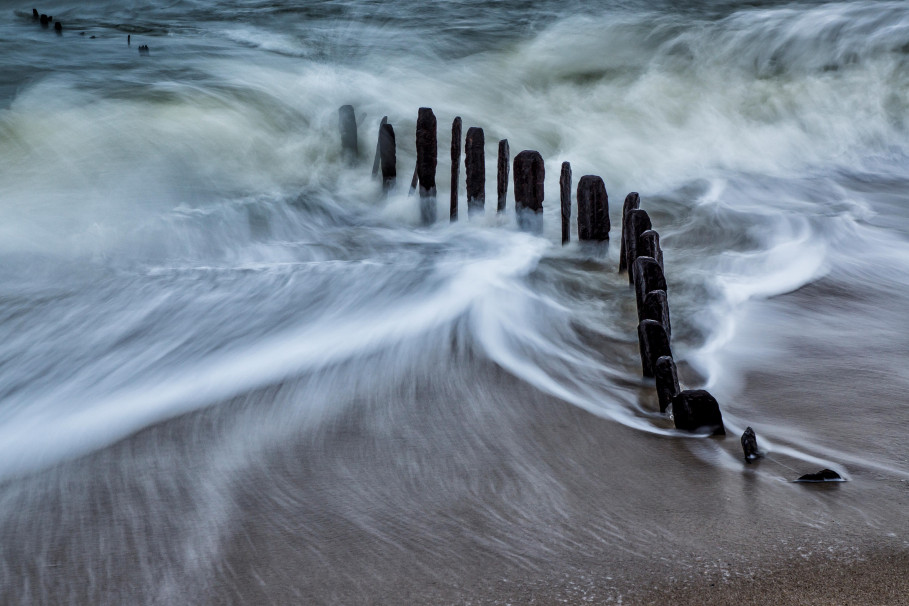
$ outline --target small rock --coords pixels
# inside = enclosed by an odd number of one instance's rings
[[[743,449],[746,463],[750,463],[761,456],[758,451],[756,436],[752,428],[749,425],[744,432],[741,438],[741,442]]]
[[[825,469],[819,472],[811,474],[806,474],[800,477],[796,482],[811,483],[825,482],[838,481],[842,481],[842,477],[834,471],[829,469]]]

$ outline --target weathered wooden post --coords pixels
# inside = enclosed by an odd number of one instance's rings
[[[637,248],[637,256],[648,256],[654,258],[663,269],[663,254],[660,246],[659,235],[655,230],[651,229],[643,232],[638,239]]]
[[[676,366],[672,357],[668,356],[661,356],[656,361],[654,365],[654,374],[660,409],[660,412],[665,412],[668,407],[671,403],[673,397],[679,393],[680,389]]]
[[[387,116],[383,116],[382,120],[380,122],[373,167],[372,172],[372,176],[377,177],[380,167],[381,147],[382,127],[387,124]]]
[[[639,311],[639,320],[648,319],[659,321],[663,325],[667,335],[671,337],[671,328],[667,296],[665,290],[651,290],[644,295],[642,307]],[[644,259],[647,257],[639,257],[639,259]]]
[[[339,128],[341,139],[342,155],[349,164],[353,164],[356,160],[358,156],[357,127],[353,105],[344,105],[339,108]]]
[[[562,163],[560,178],[561,223],[562,232],[561,241],[563,246],[570,241],[571,194],[572,173],[570,163],[566,161]]]
[[[604,182],[599,176],[585,175],[579,180],[577,190],[578,218],[578,240],[583,241],[592,240],[603,241],[609,238],[610,223],[608,213],[608,197]]]
[[[622,221],[622,227],[619,272],[629,269],[626,256],[626,249],[625,222],[629,211],[638,209],[640,205],[640,198],[638,192],[631,192],[626,197],[623,204]]]
[[[749,426],[745,430],[741,438],[741,442],[746,463],[750,463],[760,457],[756,439],[756,435],[753,429]]]
[[[506,209],[506,200],[508,188],[509,174],[510,163],[509,165],[510,151],[509,144],[507,138],[499,141],[498,147],[497,170],[497,213],[503,213]]]
[[[459,177],[461,146],[462,121],[460,117],[456,117],[452,124],[451,157],[451,183],[450,206],[450,222],[456,222],[458,219],[458,197]]]
[[[485,137],[483,129],[478,127],[470,127],[467,132],[465,140],[465,163],[468,212],[469,216],[476,214],[483,214],[485,210]]]
[[[525,150],[515,156],[513,164],[515,206],[518,224],[521,230],[542,233],[545,168],[543,158],[539,152],[531,150]]]
[[[634,284],[634,279],[633,264],[635,259],[640,256],[637,252],[637,243],[641,234],[651,228],[651,222],[648,214],[644,210],[634,209],[628,212],[625,217],[624,234],[626,265],[629,271],[629,284]]]
[[[638,326],[638,331],[639,343],[642,366],[642,373],[644,377],[654,377],[654,366],[659,358],[665,356],[672,356],[670,347],[669,338],[663,327],[659,322],[652,320],[642,320]]]
[[[656,260],[649,257],[640,256],[633,262],[631,272],[634,276],[634,284],[638,314],[639,320],[644,319],[644,301],[645,297],[649,292],[659,290],[667,293],[667,286],[662,270]]]
[[[396,183],[396,147],[395,134],[392,125],[385,122],[380,126],[379,141],[380,155],[383,185],[383,191],[386,193],[394,188]]]
[[[419,186],[421,219],[424,224],[429,224],[434,222],[436,218],[436,188],[437,148],[437,122],[431,108],[419,108],[416,129],[417,175]]]
[[[680,392],[672,399],[673,415],[676,428],[692,432],[704,428],[711,430],[712,435],[725,435],[725,430],[719,405],[715,398],[705,390],[685,390]]]

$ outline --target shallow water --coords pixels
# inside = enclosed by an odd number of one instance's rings
[[[219,593],[253,599],[250,562],[230,556],[238,535],[289,543],[266,556],[338,576],[301,594],[331,602],[371,593],[334,594],[345,579],[381,574],[378,562],[445,559],[481,544],[488,557],[521,565],[584,543],[567,518],[590,511],[577,495],[593,489],[610,495],[624,476],[650,478],[614,499],[592,540],[611,548],[652,532],[648,543],[686,550],[689,539],[666,540],[668,521],[634,506],[665,487],[689,459],[727,480],[710,490],[675,486],[694,503],[733,493],[744,509],[756,497],[768,524],[802,528],[816,522],[815,508],[789,510],[792,498],[865,521],[867,537],[894,536],[905,545],[909,524],[898,512],[909,470],[900,429],[906,426],[909,272],[909,7],[900,2],[780,3],[655,3],[325,2],[298,5],[182,1],[169,4],[92,2],[40,7],[65,25],[61,37],[32,21],[30,10],[3,2],[0,119],[0,470],[5,489],[0,514],[0,574],[8,601],[184,601],[190,583],[202,602]],[[719,399],[730,435],[723,441],[678,435],[640,378],[633,298],[617,269],[620,203],[629,191],[639,191],[663,244],[673,326],[673,351],[687,387],[705,387]],[[417,198],[407,196],[417,107],[432,107],[439,121],[438,216],[447,217],[449,129],[455,115],[486,132],[487,213],[467,222],[461,178],[461,222],[420,227]],[[544,155],[547,176],[542,236],[516,231],[512,197],[503,217],[494,213],[495,149],[500,138]],[[558,172],[570,160],[575,175],[600,174],[611,196],[612,241],[606,246],[559,245]],[[376,127],[384,115],[398,133],[398,187],[386,200],[370,174]],[[850,478],[831,505],[784,482],[826,466]],[[768,461],[746,471],[761,482],[760,497],[741,492],[738,434],[753,425]],[[611,459],[624,475],[582,480],[590,453],[575,443],[603,433],[615,441]],[[347,166],[338,147],[337,107],[353,103],[359,119],[359,165]],[[560,433],[567,414],[555,399],[603,418],[604,428]],[[356,543],[371,537],[376,549],[351,560],[333,550],[327,527]],[[547,541],[518,531],[546,522],[557,524]],[[471,540],[445,526],[483,518]],[[849,490],[877,494],[869,504]],[[43,566],[68,568],[55,578]]]

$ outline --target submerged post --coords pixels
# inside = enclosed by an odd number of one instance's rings
[[[392,125],[384,121],[380,128],[379,139],[379,145],[383,186],[383,191],[386,193],[395,187],[396,181],[396,149],[395,134]]]
[[[419,108],[416,129],[417,174],[419,186],[421,218],[424,224],[434,223],[436,216],[436,187],[437,147],[437,122],[431,108]]]
[[[589,240],[603,241],[609,238],[610,223],[608,213],[608,196],[604,182],[599,176],[585,175],[579,180],[577,190],[578,218],[578,239],[582,241]]]
[[[460,117],[455,117],[452,126],[451,151],[451,183],[450,206],[450,221],[455,223],[458,219],[458,197],[459,177],[461,146],[462,121]]]
[[[625,220],[629,211],[638,209],[640,205],[640,198],[638,192],[631,192],[626,197],[623,205],[622,220],[622,225],[620,257],[619,272],[629,269],[627,264],[626,253]]]
[[[344,105],[339,108],[339,128],[341,139],[342,154],[350,165],[355,162],[358,156],[357,129],[356,120],[353,105]]]
[[[570,241],[571,194],[572,173],[570,163],[566,161],[562,163],[560,178],[561,225],[562,231],[561,241],[563,246]]]
[[[467,199],[469,216],[476,214],[483,214],[485,209],[485,137],[483,129],[478,127],[470,127],[467,132],[465,140],[465,164]]]
[[[518,224],[521,229],[525,231],[542,232],[542,223],[544,192],[545,168],[543,158],[539,152],[531,150],[525,150],[515,156],[513,164],[515,206]]]
[[[510,163],[509,165],[510,151],[509,144],[507,138],[499,141],[498,147],[497,170],[497,213],[503,213],[506,208],[506,202],[508,187]]]

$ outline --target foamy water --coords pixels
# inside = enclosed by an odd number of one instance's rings
[[[723,470],[741,466],[737,436],[751,424],[774,464],[756,472],[775,482],[829,466],[849,478],[857,468],[909,479],[899,434],[880,430],[903,421],[909,374],[899,364],[909,337],[903,311],[909,297],[909,171],[909,7],[900,2],[851,2],[750,7],[629,3],[513,5],[338,2],[289,7],[260,3],[178,2],[166,8],[94,2],[53,7],[64,35],[41,29],[22,7],[6,5],[0,107],[0,476],[28,503],[27,483],[144,430],[199,410],[245,432],[227,448],[237,431],[185,433],[225,477],[257,464],[263,452],[343,416],[361,414],[382,427],[370,394],[390,393],[410,402],[412,383],[429,382],[422,400],[461,402],[472,389],[491,402],[508,397],[489,377],[468,378],[474,364],[497,367],[528,389],[557,398],[636,432],[691,443],[695,455]],[[719,399],[731,436],[722,442],[681,435],[652,406],[639,374],[632,294],[617,271],[620,204],[629,191],[638,191],[663,244],[673,326],[673,351],[689,388],[706,387]],[[438,216],[447,218],[449,125],[455,116],[486,130],[487,212],[482,218],[421,228],[417,198],[408,196],[417,108],[432,107],[439,121]],[[514,154],[536,148],[547,162],[544,231],[539,237],[516,231],[511,191],[505,216],[494,215],[495,142],[506,137]],[[611,196],[612,241],[608,246],[559,246],[558,173],[562,161],[571,161],[574,175],[600,174]],[[386,199],[370,173],[378,121],[385,115],[397,133],[398,188]],[[336,109],[347,102],[357,108],[360,163],[350,168],[340,154]],[[189,502],[219,510],[228,485],[219,481]],[[404,447],[388,456],[419,466]],[[466,441],[480,425],[450,428]],[[110,473],[134,474],[141,457]],[[173,481],[186,488],[202,471]],[[863,414],[866,392],[876,405]],[[199,559],[216,561],[216,547]]]

